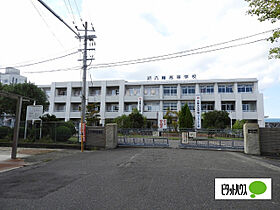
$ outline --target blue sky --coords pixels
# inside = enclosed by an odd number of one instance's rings
[[[93,23],[96,30],[96,51],[94,64],[112,62],[160,55],[204,46],[226,41],[276,28],[276,24],[265,22],[260,23],[257,18],[246,15],[248,3],[244,1],[225,0],[177,0],[171,1],[149,0],[134,1],[128,0],[76,0],[82,19]],[[240,47],[170,60],[120,67],[89,70],[88,75],[99,80],[106,79],[145,80],[147,76],[178,74],[197,74],[197,79],[234,78],[257,78],[259,82],[259,91],[264,93],[265,115],[272,117],[280,117],[278,92],[280,83],[279,60],[268,60],[268,52],[272,44],[265,41]],[[60,22],[35,0],[11,0],[0,2],[0,26],[7,31],[1,34],[0,45],[0,66],[2,67],[25,61],[36,61],[65,54],[82,47],[82,43],[75,39],[75,35]],[[50,70],[81,65],[77,60],[82,56],[80,54],[63,59],[43,64],[21,69],[22,74],[28,77],[30,81],[39,84],[48,84],[61,81],[81,81],[81,71],[73,71],[38,74],[26,73],[31,71]],[[73,28],[73,18],[64,4],[69,0],[44,0],[48,5],[55,11]],[[74,0],[70,0],[77,27],[82,27]],[[266,34],[231,44],[238,44],[268,37],[270,34]]]

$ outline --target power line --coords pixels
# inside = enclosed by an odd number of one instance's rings
[[[83,67],[79,66],[74,66],[76,67],[72,67],[61,69],[48,70],[38,71],[32,71],[22,72],[25,74],[41,73],[49,73],[53,72],[66,71],[79,70]]]
[[[70,0],[68,0],[69,7],[71,11],[73,19],[73,24],[75,25],[76,20],[75,19],[74,13],[71,5]]]
[[[192,55],[207,53],[217,51],[223,50],[225,49],[237,47],[251,44],[266,40],[268,40],[265,38],[263,39],[261,39],[245,43],[238,44],[214,49],[202,51],[190,53],[188,54],[179,55],[168,57],[159,58],[147,60],[139,61],[134,61],[125,63],[113,64],[107,63],[109,64],[101,64],[103,65],[98,64],[89,68],[90,69],[105,68],[121,66],[137,64],[152,62],[156,61],[167,60],[171,59],[184,57]]]
[[[33,0],[30,0],[30,1],[34,8],[37,12],[47,27],[53,36],[61,46],[64,50],[65,49],[63,45],[56,35],[55,34],[47,22],[43,16],[40,12],[39,10],[32,1]]]
[[[24,64],[29,63],[37,62],[39,59],[32,59],[34,60],[23,61],[16,63],[15,63],[11,65],[4,65],[7,66],[12,66]],[[56,54],[57,55],[71,51],[74,51],[72,50],[76,49],[76,47],[74,48],[70,48],[72,49],[65,50]],[[43,59],[42,57],[40,60]],[[55,56],[54,54],[53,56]]]
[[[275,30],[280,29],[278,28],[276,29],[270,30],[262,32],[247,36],[238,38],[223,42],[219,43],[217,43],[202,47],[192,49],[176,52],[167,54],[156,56],[142,58],[130,60],[121,61],[117,62],[105,63],[97,64],[94,66],[112,65],[125,63],[141,61],[146,60],[155,59],[159,58],[172,56],[174,55],[183,54],[185,53],[199,50],[216,46],[227,44],[229,43],[238,41],[250,38],[264,34],[271,32]]]
[[[53,58],[45,60],[40,61],[38,62],[32,63],[21,65],[11,65],[12,67],[17,68],[21,68],[30,66],[39,64],[48,62],[56,60],[67,57],[68,56],[70,56],[78,53],[78,51],[76,51],[62,56],[60,56]],[[0,69],[4,69],[7,67],[3,67],[1,68]]]
[[[96,65],[89,68],[88,70],[92,69],[103,68],[115,67],[122,66],[138,64],[152,62],[164,60],[174,59],[177,58],[189,56],[198,54],[202,54],[211,52],[223,50],[236,47],[247,45],[255,43],[266,40],[268,39],[264,38],[262,39],[256,40],[249,42],[238,44],[232,45],[214,49],[196,52],[180,55],[173,56],[160,58],[153,59],[140,61],[135,61],[128,63],[111,64],[111,63],[106,64],[102,64],[102,66],[99,64]],[[77,69],[74,69],[74,67],[72,68],[67,69],[49,70],[44,71],[28,72],[24,72],[27,73],[42,73],[58,71],[67,71],[78,70],[81,68]]]
[[[83,21],[78,7],[76,0],[74,0],[74,1],[76,8],[77,11],[80,18],[80,20],[83,24]]]

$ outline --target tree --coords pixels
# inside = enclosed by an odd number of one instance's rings
[[[39,118],[44,122],[49,122],[60,121],[58,118],[57,119],[55,115],[45,114]]]
[[[99,125],[100,120],[99,107],[96,103],[91,104],[87,105],[86,120],[88,126],[95,126]]]
[[[120,116],[116,118],[115,117],[115,122],[116,122],[119,128],[131,128],[131,125],[129,116],[128,116],[124,114],[125,115]]]
[[[225,129],[225,128],[230,126],[230,120],[228,112],[224,111],[215,111],[217,110],[209,112],[203,114],[203,128],[208,128],[221,129]]]
[[[244,120],[236,120],[233,126],[231,127],[234,129],[243,129],[243,125],[244,125],[246,121]]]
[[[132,128],[143,128],[144,126],[144,118],[142,114],[140,113],[139,112],[137,109],[133,109],[132,113],[128,116],[130,121],[131,127]]]
[[[47,99],[45,92],[32,83],[24,83],[20,84],[2,85],[1,84],[0,89],[0,90],[13,93],[31,98],[35,100],[37,105],[43,105],[44,109],[45,110],[48,104]],[[4,113],[11,114],[15,114],[16,110],[16,100],[5,97],[0,97],[0,114]],[[34,101],[23,101],[22,105],[21,118],[23,120],[25,120],[26,114],[26,109],[28,105],[32,105]]]
[[[180,129],[189,128],[193,128],[194,123],[193,121],[193,117],[189,108],[187,104],[187,102],[182,108],[180,112],[179,113],[179,127]]]
[[[252,8],[247,11],[248,14],[252,15],[257,15],[260,22],[266,21],[267,20],[271,22],[272,23],[276,23],[279,19],[280,21],[280,0],[244,0],[249,3],[249,7],[251,7]],[[280,58],[280,47],[275,47],[270,49],[269,54],[270,54],[269,58],[273,58],[278,59]],[[273,35],[267,39],[272,43],[277,43],[280,37],[280,30],[279,28],[273,31]]]
[[[174,111],[171,111],[169,107],[168,107],[167,111],[163,118],[166,119],[167,119],[167,124],[170,130],[170,128],[173,128],[175,130],[177,130],[178,124],[177,122],[178,118],[178,112]]]

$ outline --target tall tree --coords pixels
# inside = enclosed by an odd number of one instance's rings
[[[35,100],[36,101],[36,105],[43,105],[45,111],[46,107],[47,109],[48,103],[47,98],[45,92],[38,87],[34,84],[30,83],[21,83],[23,84],[18,84],[4,85],[0,86],[0,89],[4,91],[13,93],[31,98]],[[15,99],[12,99],[4,97],[0,97],[0,114],[4,113],[11,114],[15,114],[16,110],[16,103]],[[28,105],[32,105],[34,101],[26,102],[28,101],[23,101],[22,105],[21,118],[23,120],[25,120],[26,114],[26,109]]]
[[[224,111],[220,111],[214,110],[216,111],[211,111],[203,114],[203,128],[210,128],[221,129],[225,129],[225,128],[230,126],[230,120],[228,112]]]
[[[131,128],[143,128],[144,126],[144,118],[142,114],[140,113],[139,112],[137,109],[133,109],[132,113],[130,114],[129,115],[130,122],[131,126]]]
[[[173,128],[175,130],[177,130],[178,124],[177,119],[178,121],[178,112],[174,111],[171,111],[169,107],[168,107],[167,111],[163,118],[166,119],[167,119],[167,124],[170,130],[170,128]]]
[[[265,20],[272,22],[270,23],[275,23],[280,20],[280,0],[244,0],[248,2],[251,9],[248,10],[247,13],[253,16],[253,15],[257,15],[260,22],[267,21]],[[276,47],[270,49],[269,54],[270,54],[269,58],[273,58],[278,59],[280,58],[280,47],[276,45]],[[273,34],[268,40],[272,43],[277,43],[280,37],[280,30],[278,26],[278,29],[274,30]]]
[[[86,110],[87,110],[86,115],[86,121],[88,126],[95,126],[99,125],[100,120],[100,116],[99,111],[100,113],[100,107],[95,103],[87,105]]]
[[[187,102],[182,108],[180,112],[179,113],[179,127],[180,129],[189,128],[193,128],[194,123],[193,121],[193,117],[189,108],[187,104]]]

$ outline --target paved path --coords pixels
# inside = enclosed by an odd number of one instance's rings
[[[248,156],[241,153],[233,152],[197,150],[127,148],[121,148],[116,150],[102,151],[87,151],[83,153],[68,154],[52,161],[48,161],[7,172],[0,173],[0,209],[280,209],[280,173],[279,160],[273,160]],[[271,177],[273,181],[273,199],[268,201],[214,201],[214,181],[215,177]],[[59,152],[55,152],[48,155],[54,155]]]

